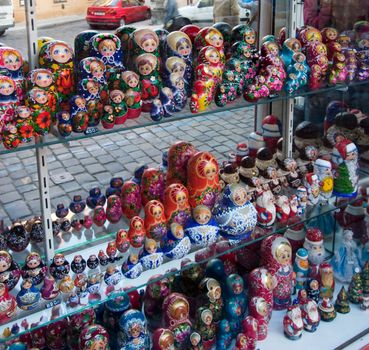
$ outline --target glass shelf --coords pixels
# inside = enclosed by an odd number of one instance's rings
[[[181,113],[176,113],[173,117],[165,118],[159,121],[153,121],[150,117],[148,113],[142,113],[139,118],[127,120],[125,124],[121,127],[115,127],[112,129],[104,129],[100,124],[98,127],[98,132],[89,135],[74,133],[71,136],[63,138],[50,133],[42,138],[37,139],[37,142],[33,141],[27,144],[22,144],[16,148],[11,150],[8,150],[2,147],[0,150],[0,155],[10,153],[64,143],[67,143],[71,141],[82,140],[87,138],[110,134],[145,127],[197,117],[217,113],[224,111],[228,111],[280,101],[298,97],[305,97],[311,95],[325,93],[331,91],[346,91],[350,88],[365,85],[369,82],[369,81],[358,81],[347,84],[341,84],[333,86],[326,86],[316,90],[302,89],[292,94],[286,94],[285,92],[281,92],[278,96],[272,98],[262,99],[254,103],[247,102],[241,97],[231,104],[230,104],[223,108],[216,106],[214,102],[212,104],[204,113],[192,114],[189,110],[188,105]]]
[[[5,339],[0,339],[0,343],[13,339],[31,330],[39,328],[92,307],[96,307],[110,299],[109,296],[105,294],[106,286],[102,281],[101,296],[100,300],[85,306],[78,306],[74,308],[67,307],[65,301],[66,297],[60,296],[56,299],[61,301],[60,305],[56,306],[59,310],[59,314],[55,316],[55,311],[51,308],[45,309],[46,301],[42,300],[37,310],[28,312],[22,311],[18,309],[16,315],[7,323],[0,326],[0,337],[3,337],[3,333],[6,328],[11,329],[15,323],[21,328],[20,332]],[[280,227],[275,226],[257,237],[254,236],[256,229],[250,239],[246,241],[238,242],[234,245],[230,244],[228,249],[197,261],[198,264],[205,264],[211,259],[221,257],[226,254],[237,251],[259,242],[268,237],[275,234],[282,234],[288,229],[301,224],[305,226],[312,220],[324,215],[332,215],[337,209],[341,208],[354,201],[364,197],[357,197],[343,203],[337,203],[337,197],[332,197],[330,201],[331,206],[315,206],[315,208],[324,208],[324,212],[316,212],[311,208],[309,216],[302,218],[298,222]],[[189,259],[195,262],[195,255],[202,249],[192,249],[192,251],[182,259],[173,260],[165,259],[163,264],[156,269],[150,270],[145,270],[137,279],[128,279],[124,277],[120,283],[116,286],[116,290],[122,290],[124,285],[126,292],[144,289],[148,283],[149,278],[154,275],[161,274],[158,278],[152,279],[150,283],[157,281],[165,277],[169,278],[192,267],[190,266],[181,267],[181,262],[185,259]],[[97,254],[100,249],[105,250],[106,244],[101,237],[101,241],[96,245],[91,242],[85,242],[80,244],[84,247],[83,252],[79,251],[86,260],[90,254]],[[25,331],[20,324],[25,318],[29,324],[40,322],[39,325]],[[334,251],[334,234],[325,233],[326,245],[332,245]],[[75,253],[71,253],[69,249],[61,249],[57,252],[63,252],[70,263]],[[113,263],[120,269],[122,263],[127,258],[128,254],[120,255],[117,263]],[[113,239],[115,234],[112,233],[102,237]],[[91,273],[101,272],[104,275],[105,267],[98,271],[91,271]],[[331,258],[331,253],[328,249],[326,259]],[[17,294],[17,286],[12,292],[13,296]],[[79,245],[75,245],[72,250],[77,250]]]

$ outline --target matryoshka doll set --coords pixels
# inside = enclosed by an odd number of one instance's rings
[[[40,48],[39,55],[39,62],[40,68],[46,68],[51,70],[55,77],[55,86],[59,99],[59,106],[60,110],[69,110],[68,102],[74,92],[74,55],[73,50],[66,42],[54,40],[53,41],[47,42]]]

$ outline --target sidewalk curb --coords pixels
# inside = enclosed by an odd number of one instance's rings
[[[37,21],[36,20],[36,25],[38,29],[42,29],[51,28],[56,26],[79,22],[81,21],[85,21],[85,17],[77,18],[73,18],[69,19],[66,17],[65,19],[56,21],[52,23],[48,21],[47,22],[41,21],[43,20]],[[14,27],[8,29],[9,32],[13,31],[17,31],[26,30],[26,26],[25,22],[20,23],[22,24],[17,25]]]

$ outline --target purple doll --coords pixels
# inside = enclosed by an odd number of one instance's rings
[[[59,290],[57,286],[56,281],[51,275],[46,275],[44,281],[44,283],[41,289],[41,295],[43,299],[47,300],[51,300],[55,298],[59,295]]]
[[[73,131],[77,133],[81,133],[85,131],[86,131],[88,125],[89,119],[87,110],[86,105],[86,100],[82,96],[76,95],[71,98],[69,102],[70,104],[72,124]]]

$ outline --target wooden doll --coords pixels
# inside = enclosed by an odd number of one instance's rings
[[[165,215],[167,218],[169,223],[174,222],[184,226],[191,217],[191,211],[188,199],[189,197],[188,191],[186,187],[181,184],[175,183],[168,186],[167,187],[164,193],[164,201]]]
[[[141,84],[139,76],[135,72],[131,71],[126,71],[121,74],[120,88],[124,92],[125,96],[125,103],[127,104],[128,110],[127,115],[128,119],[138,118],[141,113],[142,108],[141,89]]]
[[[156,200],[150,200],[145,206],[144,211],[145,209],[145,226],[147,233],[147,237],[153,239],[158,242],[166,236],[167,230],[167,225],[166,227],[167,222],[164,211],[164,206],[160,201]]]
[[[74,95],[69,101],[70,105],[72,127],[74,132],[81,133],[87,130],[89,119],[88,114],[86,106],[86,101],[83,97],[78,95]]]
[[[138,216],[134,216],[130,221],[129,231],[128,232],[130,244],[135,248],[141,248],[143,245],[146,235],[146,230],[144,225],[144,221]]]
[[[194,44],[198,52],[204,47],[207,46],[212,46],[218,50],[220,54],[221,61],[224,66],[225,62],[224,41],[223,35],[216,28],[210,27],[205,27],[199,31],[195,39],[195,40]]]
[[[42,46],[39,52],[39,64],[41,68],[47,68],[51,70],[55,76],[55,84],[57,93],[61,103],[60,108],[64,110],[68,110],[68,102],[74,91],[74,57],[73,50],[66,42],[54,40],[46,43]]]
[[[78,66],[81,61],[89,56],[90,53],[89,48],[89,42],[92,37],[99,33],[95,30],[86,30],[79,33],[75,36],[74,42],[75,62],[75,66],[79,67]]]
[[[142,110],[148,112],[151,108],[152,100],[158,96],[160,89],[162,85],[161,80],[159,73],[159,65],[157,57],[151,53],[145,53],[137,57],[136,62],[136,68],[140,76],[140,80],[142,88],[142,95],[141,93],[142,101]]]
[[[217,160],[208,152],[199,152],[189,159],[187,166],[189,199],[191,207],[194,208],[198,205],[206,205],[210,207],[213,207],[220,191],[219,178],[219,168]]]
[[[154,168],[149,168],[144,170],[142,177],[141,186],[141,193],[142,205],[146,205],[149,201],[154,199],[162,202],[164,197],[164,176],[162,172],[158,169]]]
[[[136,58],[142,54],[147,53],[153,54],[158,60],[160,56],[159,53],[159,39],[156,33],[150,29],[146,28],[144,29],[136,29],[130,36],[129,49],[133,51],[132,62],[134,62]]]
[[[125,216],[130,219],[134,216],[138,216],[142,206],[141,198],[140,185],[130,180],[124,183],[122,187],[121,193],[122,211]]]

